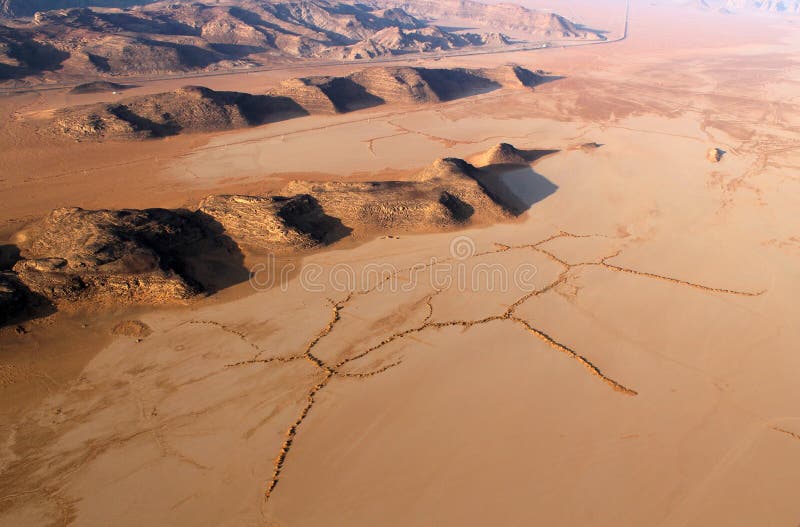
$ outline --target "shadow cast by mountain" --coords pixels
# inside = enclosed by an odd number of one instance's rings
[[[174,122],[170,121],[163,123],[159,123],[137,114],[125,105],[113,105],[108,107],[109,113],[122,120],[130,124],[135,132],[146,132],[150,137],[157,138],[161,138],[176,135],[183,129],[180,125]]]
[[[449,33],[466,32],[470,31],[471,32],[479,31],[481,29],[477,27],[459,26],[443,26],[437,24],[437,26],[441,31]]]
[[[244,263],[245,257],[237,243],[226,233],[224,227],[212,217],[200,211],[193,211],[181,210],[176,212],[188,215],[195,219],[204,231],[204,236],[188,244],[184,244],[177,253],[176,261],[172,263],[172,267],[186,279],[191,281],[200,286],[201,290],[207,294],[214,294],[220,291],[248,280],[250,274]]]
[[[16,263],[20,260],[20,250],[16,245],[10,244],[0,244],[0,272],[11,270]]]
[[[93,11],[93,15],[109,24],[126,31],[144,34],[150,34],[184,36],[201,36],[201,29],[170,19],[165,16],[157,16],[153,18],[145,18],[134,16],[128,13],[106,12]]]
[[[448,191],[443,191],[439,199],[439,203],[446,207],[454,219],[459,222],[466,222],[474,215],[475,211],[474,207]]]
[[[500,83],[463,69],[433,69],[419,68],[418,73],[442,101],[450,101],[476,95],[489,93],[503,87]]]
[[[264,47],[258,46],[235,44],[212,43],[207,46],[217,52],[235,59],[241,59],[247,57],[252,54],[261,53],[267,51]]]
[[[606,40],[608,39],[607,35],[611,32],[608,30],[601,30],[592,28],[584,24],[576,23],[575,25],[578,30],[596,34],[600,40]]]
[[[330,79],[319,87],[331,101],[338,112],[345,113],[370,108],[382,105],[386,103],[384,99],[368,92],[366,88],[347,77],[335,77]]]
[[[55,313],[56,309],[53,303],[42,295],[32,291],[16,277],[15,273],[4,272],[0,274],[0,328],[46,317]]]
[[[129,84],[122,84],[106,81],[92,81],[75,86],[68,93],[78,95],[111,92],[119,92],[139,87],[140,86]]]
[[[70,57],[70,53],[61,50],[49,44],[43,43],[30,39],[19,39],[7,34],[0,25],[0,45],[6,48],[8,57],[17,61],[18,65],[0,64],[0,80],[6,80],[19,79],[31,75],[43,72],[57,71],[63,68],[63,63]]]
[[[554,75],[550,75],[544,74],[546,75],[539,75],[539,77],[534,85],[535,86],[546,84],[560,80],[567,78],[564,76]]]
[[[531,149],[529,150],[519,150],[520,155],[528,162],[532,163],[544,157],[552,155],[560,152],[560,149]]]
[[[533,206],[558,191],[558,186],[529,167],[512,164],[497,164],[483,167],[473,176],[491,199],[513,215],[521,215]]]
[[[299,36],[299,34],[286,28],[271,22],[266,21],[257,14],[247,10],[238,6],[231,6],[228,11],[230,15],[249,25],[259,28],[267,28],[279,34],[283,34],[293,36]],[[262,32],[266,36],[270,36],[270,33]],[[274,41],[274,38],[270,39]]]
[[[318,242],[324,245],[329,245],[349,236],[353,232],[352,228],[345,226],[340,219],[326,214],[314,196],[306,195],[292,198],[275,197],[275,200],[287,202],[279,210],[277,215],[283,220],[286,226],[299,232],[308,235]],[[317,215],[308,213],[312,211],[318,211]]]
[[[291,98],[282,96],[260,95],[239,94],[236,100],[236,104],[250,126],[254,126],[272,123],[307,116],[310,113]]]
[[[147,39],[141,39],[139,42],[148,48],[157,50],[158,48],[174,50],[180,65],[189,69],[204,68],[224,60],[225,57],[217,53],[194,45]],[[144,55],[137,57],[134,54],[129,57],[129,61],[141,60],[145,61],[152,60],[152,56]]]

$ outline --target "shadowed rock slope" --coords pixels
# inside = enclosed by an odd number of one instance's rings
[[[514,64],[493,69],[435,69],[404,67],[369,68],[344,77],[311,77],[288,80],[267,95],[256,95],[238,92],[219,92],[207,88],[190,86],[171,92],[125,98],[117,102],[77,106],[56,111],[48,128],[55,133],[78,139],[135,139],[163,137],[185,132],[209,132],[260,125],[310,114],[349,112],[384,104],[417,104],[441,102],[490,91],[506,86],[517,88],[534,86],[546,79],[541,75]]]
[[[91,6],[100,7],[105,7],[124,8],[137,5],[142,5],[154,2],[158,0],[0,0],[0,16],[9,17],[26,17],[33,16],[36,12],[43,11]]]
[[[415,16],[427,19],[446,18],[467,21],[480,26],[524,33],[531,39],[558,39],[562,38],[571,39],[604,40],[602,33],[579,26],[556,13],[529,9],[511,2],[494,3],[490,4],[472,0],[378,0],[380,4],[401,8]]]
[[[112,104],[99,104],[69,108],[56,113],[54,127],[56,131],[75,138],[101,138],[105,137],[130,138],[163,137],[183,132],[202,132],[223,130],[263,124],[305,115],[305,111],[290,98],[231,92],[220,92],[201,87],[186,87],[172,92],[127,98]]]
[[[132,85],[127,85],[106,81],[94,81],[82,84],[81,84],[71,89],[69,93],[78,95],[83,94],[89,94],[111,92],[118,92],[130,89],[136,87]]]
[[[406,104],[416,104],[442,102],[491,91],[502,87],[531,88],[545,81],[546,77],[517,65],[507,65],[489,69],[468,69],[464,68],[438,69],[411,67],[379,67],[367,68],[344,77],[307,77],[286,81],[272,94],[291,98],[310,113],[324,113],[345,112],[385,103]]]
[[[528,163],[524,153],[508,143],[500,143],[474,159],[477,166],[500,165],[523,165]]]
[[[252,67],[304,58],[324,58],[342,60],[367,59],[387,55],[448,50],[480,46],[505,46],[510,42],[505,36],[495,33],[452,32],[411,16],[401,8],[382,6],[375,3],[326,0],[218,0],[203,2],[140,2],[148,4],[125,9],[107,9],[90,6],[126,6],[135,2],[105,0],[1,0],[0,12],[8,16],[33,16],[32,20],[12,20],[0,25],[0,80],[23,79],[33,82],[42,77],[78,79],[87,75],[153,75]]]
[[[19,279],[34,292],[56,301],[105,296],[116,301],[160,302],[186,299],[202,291],[187,257],[200,247],[217,244],[208,226],[198,215],[187,211],[151,210],[110,210],[88,211],[76,208],[56,209],[37,225],[17,235],[22,258],[14,267]]]
[[[218,222],[225,232],[242,247],[254,252],[284,253],[307,249],[332,243],[348,235],[352,230],[343,225],[339,219],[327,215],[317,200],[308,194],[299,194],[292,197],[269,196],[217,195],[207,197],[199,204],[199,211]]]
[[[410,180],[382,182],[292,182],[279,195],[261,196],[214,195],[203,200],[196,210],[85,210],[78,208],[56,209],[41,221],[16,234],[15,242],[21,253],[12,270],[0,273],[0,316],[8,319],[35,295],[58,306],[86,300],[97,302],[167,303],[186,300],[201,293],[210,292],[247,279],[242,248],[251,254],[289,254],[325,246],[348,236],[362,239],[383,233],[405,233],[450,230],[505,220],[521,213],[514,191],[497,171],[479,169],[464,160],[439,159]]]

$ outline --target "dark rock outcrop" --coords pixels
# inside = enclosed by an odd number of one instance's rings
[[[22,259],[13,266],[18,277],[31,291],[55,302],[97,298],[113,301],[156,303],[185,300],[207,289],[201,260],[222,251],[235,264],[237,259],[235,247],[228,243],[214,223],[201,214],[184,210],[151,209],[145,210],[104,210],[90,211],[77,208],[56,209],[37,225],[18,235]]]
[[[199,206],[199,210],[213,219],[223,227],[227,235],[231,236],[241,246],[257,252],[283,253],[306,249],[332,243],[349,234],[349,229],[345,228],[338,219],[327,216],[316,199],[306,194],[290,197],[268,196],[215,195],[204,199]]]
[[[223,130],[263,124],[305,115],[306,111],[288,97],[258,95],[236,92],[221,92],[202,87],[188,86],[172,92],[127,98],[115,103],[72,107],[58,112],[55,117],[54,130],[74,138],[134,138],[163,137],[183,132],[202,132]]]

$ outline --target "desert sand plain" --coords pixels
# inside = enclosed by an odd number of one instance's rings
[[[68,312],[24,323],[27,333],[2,329],[0,525],[534,525],[791,526],[800,523],[800,399],[797,309],[800,245],[796,211],[800,205],[800,78],[798,22],[792,18],[736,17],[634,2],[627,40],[605,45],[444,59],[436,65],[482,67],[511,62],[564,77],[529,90],[508,89],[422,108],[380,107],[340,116],[302,118],[257,128],[136,143],[54,145],[45,157],[9,126],[3,133],[0,221],[6,235],[57,206],[108,207],[183,206],[213,192],[265,192],[292,180],[403,178],[440,157],[473,157],[500,142],[552,152],[519,171],[519,193],[531,208],[515,221],[456,232],[364,237],[277,264],[294,266],[286,282],[268,289],[242,283],[186,306]],[[30,122],[31,114],[70,103],[71,96],[51,92],[4,98],[4,117]],[[507,270],[534,269],[523,284],[458,283],[481,265]],[[216,89],[267,87],[286,73],[276,72],[192,80]],[[153,332],[140,338],[110,335],[109,328],[127,318],[143,321]],[[706,159],[711,147],[726,151],[719,164]],[[269,256],[252,254],[245,265],[269,264]],[[361,273],[376,263],[396,274]],[[176,80],[138,89],[159,91]],[[336,66],[323,73],[345,73],[353,67]]]

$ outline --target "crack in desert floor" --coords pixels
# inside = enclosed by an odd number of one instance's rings
[[[790,431],[780,427],[774,426],[771,429],[774,431],[779,432],[797,440],[800,440],[800,434]]]
[[[434,321],[434,298],[445,290],[434,290],[425,299],[427,314],[420,325],[385,337],[377,344],[359,353],[343,359],[331,366],[315,354],[314,350],[320,342],[331,334],[341,318],[341,313],[356,296],[367,295],[380,289],[381,284],[405,272],[413,270],[416,266],[397,271],[371,287],[352,291],[342,300],[327,299],[331,306],[331,316],[328,323],[309,342],[301,354],[261,358],[265,350],[249,340],[244,332],[214,321],[204,320],[195,320],[188,323],[211,325],[235,336],[244,341],[258,353],[253,359],[228,364],[226,368],[256,365],[279,364],[307,360],[323,375],[306,394],[306,403],[295,420],[286,430],[283,444],[274,462],[274,469],[264,494],[266,502],[270,499],[284,470],[290,452],[302,425],[310,414],[320,392],[326,388],[335,377],[358,379],[363,379],[379,375],[402,364],[399,360],[375,370],[364,372],[342,372],[343,368],[383,348],[391,343],[422,332],[453,327],[467,328],[498,322],[511,322],[555,350],[575,360],[586,369],[589,374],[599,379],[613,390],[627,396],[637,396],[638,392],[609,376],[587,357],[516,314],[517,310],[528,301],[551,290],[566,281],[574,270],[586,267],[594,267],[696,289],[710,293],[752,297],[762,295],[765,291],[751,292],[708,286],[668,276],[615,265],[607,262],[623,253],[622,249],[594,261],[571,263],[542,247],[548,243],[559,239],[610,238],[604,235],[594,234],[584,235],[561,231],[531,244],[511,245],[495,242],[495,249],[474,253],[470,258],[521,250],[533,250],[563,267],[557,277],[543,287],[526,293],[509,305],[504,312],[487,316],[482,319]],[[424,265],[428,267],[456,259],[451,257]],[[782,429],[774,429],[800,439],[797,435]]]

